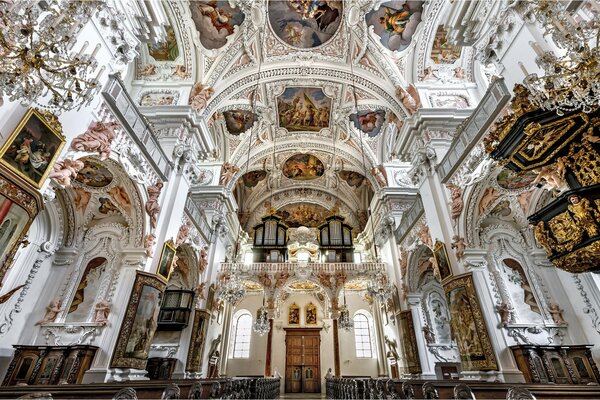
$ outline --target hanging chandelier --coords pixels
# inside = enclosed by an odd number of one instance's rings
[[[592,1],[591,5],[596,11],[589,21],[576,21],[566,9],[562,2],[553,0],[539,0],[534,2],[526,15],[539,21],[543,27],[545,35],[550,36],[555,44],[560,48],[564,50],[564,54],[558,55],[551,51],[545,51],[536,43],[530,43],[537,55],[536,63],[544,72],[543,76],[528,72],[521,62],[520,66],[526,77],[523,82],[530,92],[530,100],[537,106],[545,110],[555,110],[559,116],[571,111],[578,110],[589,113],[600,104],[600,51],[598,47],[600,35],[600,7]]]
[[[217,298],[221,299],[233,306],[239,303],[244,296],[246,292],[246,288],[237,275],[233,275],[221,286],[217,290],[215,294]]]
[[[84,54],[89,43],[85,42],[77,53],[73,49],[78,33],[104,2],[93,0],[48,0],[34,1],[16,0],[12,2],[0,2],[0,96],[7,95],[10,101],[20,101],[24,107],[33,104],[56,113],[81,107],[90,103],[99,89],[99,79],[105,68],[97,70],[98,64],[95,57],[100,47],[99,43],[90,54]],[[51,96],[49,101],[41,101],[47,96]]]
[[[393,293],[393,287],[388,282],[386,277],[382,272],[378,272],[373,279],[368,282],[367,287],[367,293],[374,299],[383,305],[389,299],[390,299]]]
[[[338,323],[340,328],[346,331],[349,331],[353,329],[354,325],[353,321],[350,317],[349,310],[347,306],[346,295],[346,282],[344,278],[343,287],[343,305],[339,308],[339,312]]]
[[[265,304],[265,300],[263,295],[263,302],[262,306],[257,311],[256,319],[253,326],[253,329],[258,335],[263,336],[270,331],[270,326],[268,316],[268,310]]]

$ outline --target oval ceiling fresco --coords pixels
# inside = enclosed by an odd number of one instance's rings
[[[309,227],[317,227],[325,223],[325,217],[329,211],[321,206],[316,204],[302,203],[296,203],[294,204],[287,205],[277,210],[276,215],[280,216],[282,220],[288,227],[295,228],[302,226]]]
[[[113,179],[113,174],[102,164],[92,159],[86,158],[80,160],[84,162],[84,167],[78,172],[75,179],[79,182],[88,186],[98,188],[105,187],[111,183]]]
[[[536,172],[529,171],[518,173],[512,171],[505,168],[497,175],[496,179],[499,186],[505,189],[509,190],[513,190],[520,189],[530,186],[537,176]]]
[[[194,1],[190,2],[190,9],[193,22],[199,33],[201,45],[205,48],[211,50],[223,47],[227,42],[227,37],[234,33],[234,27],[241,25],[245,17],[243,11],[239,8],[234,8],[230,6],[229,1],[218,0],[208,1],[203,0],[201,1]]]
[[[342,1],[312,0],[270,0],[268,8],[269,20],[274,33],[282,40],[289,45],[301,48],[314,48],[322,45],[331,39],[340,26],[343,15],[343,8]]]
[[[282,168],[282,172],[285,177],[295,180],[311,180],[323,176],[325,168],[322,162],[318,158],[313,155],[307,154],[296,154],[285,161]]]
[[[253,124],[256,120],[256,118],[251,111],[243,110],[231,110],[223,112],[224,119],[226,124],[227,131],[233,135],[238,135],[246,131],[251,128]]]
[[[365,18],[368,26],[373,26],[375,33],[380,37],[380,41],[383,46],[392,51],[399,51],[403,50],[409,46],[416,31],[417,27],[421,21],[421,16],[423,8],[423,1],[414,1],[396,0],[392,1],[383,2],[379,8],[366,14]]]
[[[266,175],[267,175],[266,171],[262,170],[258,170],[260,171],[251,171],[243,175],[243,182],[245,187],[250,188],[256,187],[259,182],[265,179]]]
[[[381,110],[376,111],[361,111],[357,113],[350,115],[350,119],[353,123],[355,127],[365,133],[370,137],[376,137],[380,132],[382,127],[385,120],[385,111]]]

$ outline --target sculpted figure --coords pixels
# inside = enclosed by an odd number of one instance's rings
[[[144,243],[145,253],[147,257],[151,257],[153,253],[154,246],[156,242],[156,236],[153,234],[149,234],[144,237]]]
[[[65,159],[56,163],[53,168],[48,177],[64,188],[65,187],[71,187],[71,179],[74,179],[79,171],[84,167],[84,163],[81,160]]]
[[[190,94],[189,103],[195,111],[201,112],[207,107],[208,101],[214,93],[214,89],[208,86],[204,86],[202,83],[198,82],[193,87]]]
[[[37,322],[36,325],[46,324],[47,323],[51,323],[55,321],[59,313],[62,311],[61,306],[62,302],[59,300],[53,300],[46,308],[46,313],[43,319],[42,320]]]
[[[205,295],[204,295],[206,284],[206,282],[202,282],[196,287],[195,292],[198,298],[201,299],[205,299]]]
[[[222,166],[220,178],[219,183],[219,185],[224,186],[226,186],[231,180],[235,174],[239,171],[238,167],[227,162],[225,162]]]
[[[200,250],[199,264],[198,266],[200,274],[202,274],[205,270],[208,264],[208,252],[207,254],[208,247],[206,246]]]
[[[106,325],[108,321],[108,316],[110,312],[111,306],[109,302],[105,300],[102,300],[95,305],[94,316],[94,322],[102,325]]]
[[[486,211],[491,204],[497,199],[499,195],[495,189],[491,187],[487,187],[489,188],[486,188],[482,197],[479,204],[479,213],[481,214]]]
[[[571,195],[568,200],[570,204],[567,209],[572,213],[575,220],[588,234],[591,237],[598,235],[598,226],[593,214],[596,214],[596,218],[600,219],[600,213],[592,208],[590,202],[587,198],[581,198],[576,195]]]
[[[410,114],[414,114],[422,105],[418,92],[415,86],[411,84],[405,89],[400,86],[396,88],[396,95],[409,113]]]
[[[455,253],[458,260],[460,260],[464,258],[464,252],[466,248],[466,246],[465,239],[456,235],[453,238],[452,248],[455,249]]]
[[[104,123],[99,121],[91,124],[87,131],[74,138],[71,144],[71,148],[79,151],[98,152],[101,160],[107,159],[110,155],[112,142],[115,136],[115,130],[121,126],[116,123]]]
[[[387,180],[385,176],[379,167],[372,167],[371,172],[375,178],[380,187],[382,187],[382,188],[387,186]]]
[[[75,188],[74,189],[75,195],[74,202],[75,200],[75,205],[78,210],[84,211],[89,203],[89,202],[91,198],[91,193],[81,188],[77,187]]]
[[[448,184],[447,187],[451,193],[451,218],[456,221],[460,216],[462,212],[464,205],[462,198],[462,194],[463,192],[461,188],[454,184]]]
[[[186,241],[189,235],[189,233],[192,227],[192,223],[188,220],[186,223],[180,226],[176,240],[175,245],[176,249],[178,247]]]
[[[141,72],[141,75],[144,76],[149,76],[156,75],[157,73],[156,69],[156,65],[152,64],[147,64]]]
[[[553,303],[549,305],[549,310],[548,310],[552,317],[552,318],[556,324],[566,324],[566,322],[563,317],[562,314],[564,310],[562,310],[558,304]]]
[[[506,303],[501,303],[500,305],[496,307],[498,313],[499,313],[501,321],[501,326],[505,326],[511,322],[511,311],[510,306]]]
[[[564,178],[565,170],[565,165],[561,156],[554,164],[548,165],[533,171],[539,173],[532,183],[533,185],[537,185],[544,181],[543,188],[550,191],[556,191],[560,193],[569,189],[568,185]]]
[[[181,78],[185,78],[189,76],[187,71],[186,66],[178,64],[180,65],[177,65],[173,75],[177,76]]]
[[[425,68],[419,78],[420,81],[423,81],[431,79],[438,79],[438,77],[434,72],[431,66]]]
[[[118,204],[124,208],[127,209],[131,206],[131,202],[129,196],[126,191],[122,186],[114,186],[109,192],[109,193],[115,201]]]
[[[161,191],[163,187],[163,183],[158,180],[156,184],[147,188],[148,198],[146,203],[145,208],[150,218],[151,227],[155,228],[157,223],[158,217],[160,210],[160,206],[158,201]]]
[[[280,271],[275,274],[275,287],[278,288],[282,287],[285,283],[289,277],[289,273],[286,271]]]
[[[465,72],[463,68],[461,67],[457,67],[453,70],[454,74],[453,73],[454,77],[458,79],[465,79]]]
[[[583,136],[583,139],[591,143],[600,143],[600,136],[598,136],[594,135],[594,127],[590,127]]]
[[[430,248],[433,248],[433,243],[430,235],[428,226],[424,224],[422,224],[419,229],[418,234],[418,235],[420,239],[423,244]]]
[[[422,328],[423,333],[427,344],[431,344],[435,342],[435,339],[433,331],[428,325],[424,325]]]

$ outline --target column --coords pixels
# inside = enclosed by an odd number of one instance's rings
[[[430,355],[424,336],[422,333],[423,323],[423,318],[421,314],[421,298],[419,294],[408,294],[407,299],[408,305],[411,312],[412,316],[420,362],[422,371],[420,379],[428,380],[432,379],[436,379],[435,366],[435,362]]]
[[[274,326],[272,317],[269,320],[269,331],[267,337],[267,346],[265,362],[265,377],[268,377],[272,376],[272,344],[273,330]]]
[[[338,319],[334,317],[333,322],[333,331],[334,353],[334,370],[336,378],[341,376],[340,360],[339,337]]]

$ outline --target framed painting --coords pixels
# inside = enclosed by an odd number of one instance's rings
[[[173,265],[175,259],[176,251],[175,246],[172,240],[169,240],[164,243],[162,251],[157,270],[157,274],[162,277],[167,281],[168,281]]]
[[[300,325],[300,307],[295,303],[294,303],[288,307],[288,325]]]
[[[308,304],[307,304],[305,308],[305,321],[306,325],[317,325],[317,308],[312,302]]]
[[[401,311],[399,315],[400,327],[400,334],[402,339],[406,364],[409,373],[414,374],[420,374],[422,370],[420,362],[412,313],[409,309],[405,311]]]
[[[497,362],[485,324],[480,305],[474,285],[472,272],[454,277],[444,283],[444,288],[450,313],[450,322],[452,334],[458,345],[463,370],[479,371],[492,370],[498,370]]]
[[[61,127],[56,117],[50,113],[44,113],[35,109],[29,109],[19,123],[0,150],[0,162],[28,183],[39,189],[52,169],[65,143],[65,139],[61,132]]]
[[[206,305],[206,309],[211,313],[214,311],[215,307],[215,298],[216,286],[214,283],[209,286]]]
[[[204,349],[204,347],[206,340],[206,335],[209,324],[210,313],[206,310],[196,309],[194,313],[194,319],[192,329],[186,364],[186,372],[198,373],[201,372]]]
[[[145,369],[151,344],[157,325],[157,321],[161,303],[166,284],[162,279],[153,274],[138,271],[135,280],[122,323],[110,366],[112,368],[126,368]]]
[[[0,282],[2,282],[6,273],[9,269],[19,246],[23,242],[33,220],[38,214],[43,203],[42,197],[40,193],[27,185],[23,180],[18,178],[14,172],[3,165],[0,165]]]
[[[450,264],[448,255],[445,244],[437,239],[434,246],[434,256],[438,269],[440,275],[440,279],[443,281],[448,277],[452,276],[452,269]]]

